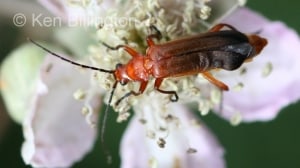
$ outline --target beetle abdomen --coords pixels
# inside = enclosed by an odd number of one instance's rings
[[[224,30],[226,31],[212,32],[208,33],[177,40],[172,41],[162,44],[158,44],[149,48],[148,53],[149,57],[153,60],[157,61],[168,58],[173,57],[184,57],[191,54],[196,53],[215,50],[219,50],[224,47],[232,45],[240,44],[244,44],[249,42],[247,36],[239,32],[230,30]]]

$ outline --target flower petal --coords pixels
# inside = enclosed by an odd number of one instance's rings
[[[115,2],[110,0],[105,0],[99,4],[99,1],[95,0],[87,1],[72,1],[50,0],[39,0],[40,3],[50,11],[57,16],[62,17],[63,20],[69,24],[68,26],[72,26],[73,27],[77,25],[78,21],[82,21],[81,22],[79,26],[92,26],[89,24],[98,22],[101,16],[105,16],[106,13],[110,7],[114,5]],[[83,25],[83,23],[86,23],[86,25]]]
[[[266,47],[258,57],[254,58],[253,62],[247,64],[243,67],[247,69],[247,73],[241,76],[240,71],[230,72],[221,72],[225,76],[224,81],[230,86],[234,86],[241,82],[243,83],[244,87],[239,91],[231,91],[224,93],[224,108],[222,114],[225,118],[232,119],[237,114],[245,121],[268,120],[275,118],[281,108],[300,99],[300,79],[299,75],[300,69],[300,58],[298,53],[300,52],[300,41],[296,32],[280,22],[272,22],[260,15],[246,8],[241,8],[224,21],[225,22],[234,25],[239,31],[252,33],[260,31],[259,35],[268,39],[268,44]],[[273,66],[273,69],[269,76],[264,76],[263,71],[267,69],[271,70]]]
[[[95,139],[96,130],[91,128],[87,123],[84,116],[80,113],[83,106],[83,102],[79,102],[73,98],[73,93],[79,88],[85,89],[89,87],[89,75],[85,74],[82,74],[71,65],[51,56],[47,56],[45,61],[41,69],[40,75],[41,77],[36,90],[36,94],[31,103],[31,109],[23,124],[24,130],[25,141],[22,148],[22,156],[26,163],[36,167],[66,167],[70,166],[76,161],[82,158],[92,147]],[[91,105],[96,111],[100,106],[100,100],[95,96]]]
[[[187,167],[191,168],[195,167],[208,168],[214,167],[215,168],[225,167],[223,155],[224,153],[223,149],[215,138],[205,126],[201,125],[195,124],[195,119],[193,115],[182,106],[171,104],[168,111],[172,112],[171,114],[176,116],[179,120],[172,125],[168,131],[166,139],[166,144],[165,148],[159,148],[155,140],[146,136],[146,127],[152,119],[147,115],[151,115],[152,111],[146,108],[144,112],[147,116],[143,116],[149,118],[149,119],[145,125],[143,125],[139,122],[139,118],[135,116],[131,121],[122,139],[120,154],[121,152],[122,168],[131,168],[150,167],[154,165],[158,167]],[[190,146],[198,152],[188,154],[187,150]]]

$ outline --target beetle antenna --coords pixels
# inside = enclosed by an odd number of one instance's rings
[[[108,70],[100,68],[95,67],[82,64],[78,63],[63,57],[55,53],[44,47],[38,43],[29,38],[26,39],[37,46],[50,54],[59,58],[74,65],[79,66],[83,68],[94,70],[107,73],[113,73],[116,71],[114,70]]]
[[[114,95],[114,93],[118,83],[118,81],[115,81],[114,85],[113,83],[112,91],[111,91],[108,103],[103,114],[101,125],[101,129],[100,131],[102,132],[100,132],[102,148],[104,151],[107,159],[107,163],[110,164],[112,163],[112,157],[110,152],[107,148],[105,144],[105,140],[104,135],[106,127],[106,123],[108,116],[108,109],[111,104],[113,95]]]

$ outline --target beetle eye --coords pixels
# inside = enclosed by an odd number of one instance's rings
[[[121,80],[120,83],[123,87],[125,85],[129,82],[126,80]]]
[[[119,67],[124,66],[120,63],[119,63],[117,64],[116,65],[116,69],[121,68]]]

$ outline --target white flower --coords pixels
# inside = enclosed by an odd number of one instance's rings
[[[217,114],[229,120],[234,125],[246,121],[269,120],[275,117],[281,108],[299,99],[299,90],[297,86],[300,81],[296,74],[299,72],[299,61],[297,57],[300,42],[297,34],[280,22],[272,22],[250,10],[245,8],[235,8],[239,5],[235,3],[232,8],[223,11],[214,21],[220,21],[220,17],[226,15],[223,21],[232,25],[242,32],[249,33],[256,33],[268,39],[268,46],[251,63],[247,63],[238,70],[233,72],[220,71],[215,73],[216,77],[228,84],[231,90],[222,94],[216,87],[206,81],[200,76],[190,76],[179,78],[170,78],[163,80],[162,89],[178,91],[179,103],[171,103],[168,95],[158,93],[153,87],[153,80],[149,81],[148,86],[144,94],[137,96],[130,96],[113,109],[119,113],[118,122],[126,120],[129,116],[128,109],[133,108],[135,113],[122,139],[120,152],[122,161],[121,167],[225,167],[223,155],[224,151],[212,133],[182,105],[193,102],[197,102],[200,113],[205,114],[215,107]],[[82,117],[77,112],[71,113],[68,109],[80,109],[83,105],[78,102],[74,104],[70,96],[82,81],[83,77],[69,71],[73,65],[62,65],[58,59],[52,68],[62,69],[59,73],[53,69],[53,75],[49,74],[43,66],[40,72],[41,76],[33,98],[33,103],[23,123],[26,140],[22,151],[24,160],[34,166],[69,166],[80,158],[89,150],[95,139],[95,132],[83,123]],[[95,1],[77,1],[83,13],[74,13],[72,6],[60,1],[44,1],[43,4],[47,4],[52,11],[59,11],[66,20],[81,20],[85,15],[100,16],[109,16],[113,22],[105,23],[99,23],[96,38],[112,46],[127,44],[142,53],[147,48],[145,38],[149,33],[146,28],[150,25],[155,25],[163,35],[163,39],[157,43],[160,43],[204,31],[213,23],[208,20],[215,9],[205,0],[170,1],[150,0],[143,1],[133,0],[113,2],[108,12],[102,15],[99,11],[103,6]],[[104,46],[90,46],[90,58],[94,66],[106,69],[114,69],[117,63],[126,64],[131,57],[122,50],[115,51],[109,50]],[[115,80],[112,75],[93,71],[92,82],[110,91]],[[125,86],[118,86],[113,96],[112,105],[122,96],[132,90],[138,90],[140,83],[129,83]],[[108,91],[103,101],[106,102],[111,93]],[[226,11],[232,11],[236,9],[231,15]],[[109,1],[104,1],[103,5],[107,5]],[[41,114],[50,114],[46,118]],[[218,3],[224,3],[224,1],[214,1]],[[43,65],[49,64],[47,59]],[[82,136],[84,128],[86,135]],[[60,103],[62,98],[66,102]],[[124,18],[123,22],[117,22]],[[67,80],[71,83],[63,83]],[[86,118],[91,122],[90,118]]]

